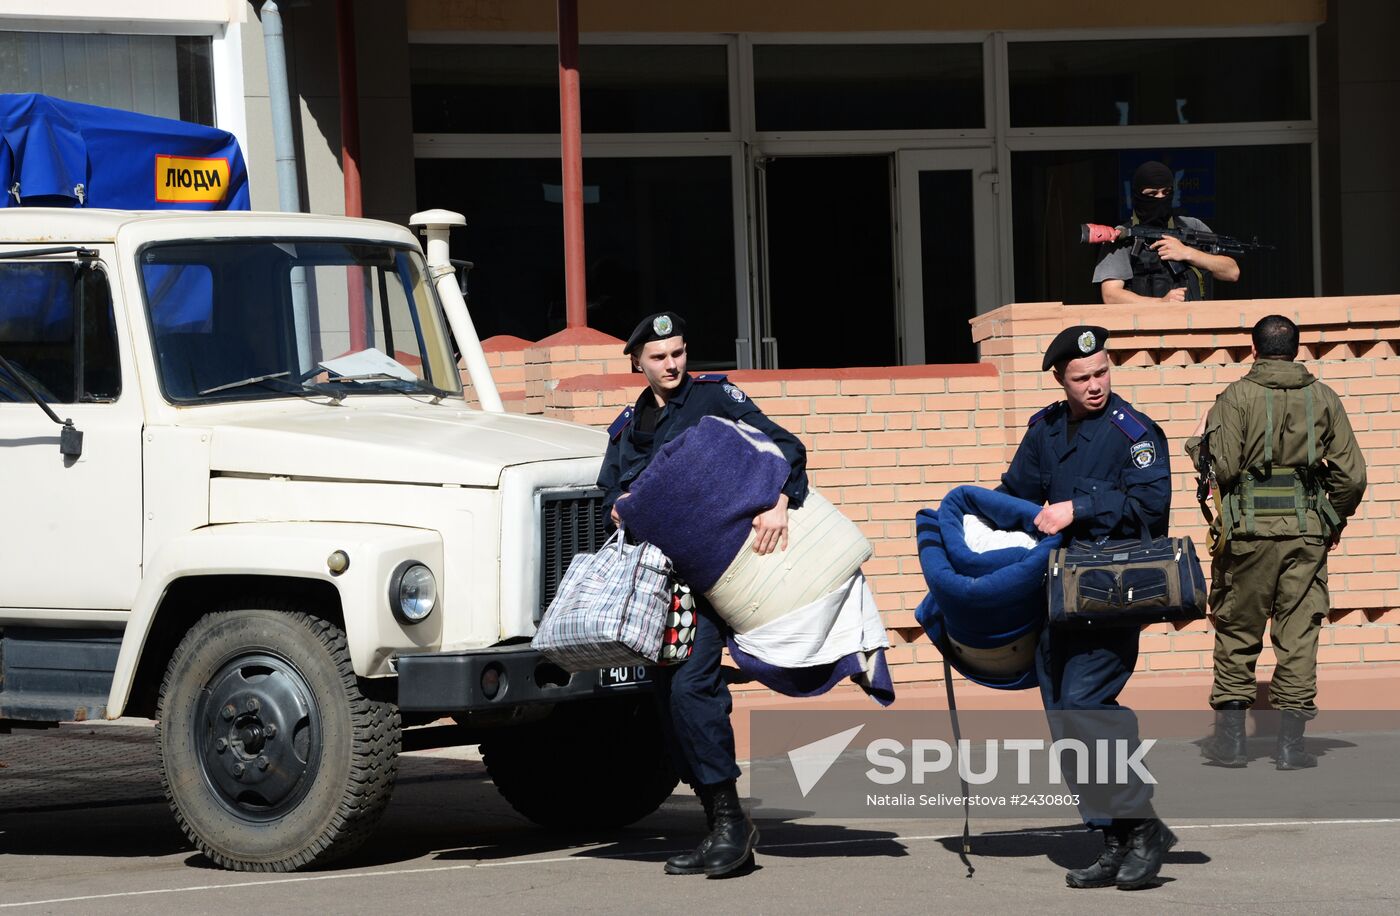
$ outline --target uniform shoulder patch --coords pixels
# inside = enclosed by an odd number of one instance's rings
[[[1056,402],[1040,410],[1031,416],[1027,424],[1028,427],[1032,427],[1040,421],[1050,417],[1060,406],[1061,402]]]
[[[727,382],[727,375],[722,373],[708,373],[693,376],[691,381],[706,383],[722,383]]]
[[[630,421],[634,412],[634,406],[627,406],[619,415],[608,427],[607,432],[611,441],[615,441],[626,427]]]
[[[1135,442],[1143,436],[1149,429],[1134,416],[1121,408],[1114,408],[1110,413],[1110,420],[1129,440]]]
[[[738,388],[732,384],[726,382],[721,386],[721,390],[733,401],[737,403],[742,403],[746,401],[746,395]]]
[[[1155,463],[1155,444],[1148,439],[1134,444],[1130,449],[1130,459],[1136,467],[1145,469]]]

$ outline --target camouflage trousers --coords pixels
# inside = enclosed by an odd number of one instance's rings
[[[1310,717],[1316,714],[1316,657],[1320,627],[1329,609],[1325,542],[1321,537],[1231,539],[1222,555],[1213,561],[1210,605],[1215,619],[1214,680],[1210,701],[1213,708],[1231,700],[1254,704],[1257,692],[1255,672],[1267,623],[1277,662],[1270,686],[1270,702],[1275,708],[1294,710]]]

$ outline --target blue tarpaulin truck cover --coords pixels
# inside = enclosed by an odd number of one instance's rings
[[[249,210],[247,171],[236,140],[231,133],[202,125],[63,100],[39,94],[0,94],[0,207],[31,206],[100,208],[140,210],[188,209],[199,210]]]

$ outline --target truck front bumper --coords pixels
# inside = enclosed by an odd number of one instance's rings
[[[395,666],[398,674],[398,706],[404,711],[448,714],[538,704],[549,704],[651,690],[653,671],[643,667],[567,673],[527,645],[446,652],[398,655]]]

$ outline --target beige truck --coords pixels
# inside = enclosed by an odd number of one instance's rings
[[[327,862],[364,842],[389,801],[400,751],[477,743],[498,789],[522,814],[548,827],[624,825],[653,811],[674,789],[644,668],[567,674],[529,649],[529,640],[572,555],[600,544],[605,528],[595,478],[607,438],[597,429],[504,413],[447,254],[447,234],[461,216],[434,210],[412,218],[427,236],[427,255],[408,228],[371,220],[268,213],[124,212],[25,208],[0,210],[0,661],[0,732],[93,718],[155,718],[162,783],[174,815],[199,850],[227,869],[283,871]],[[476,409],[464,400],[458,359],[468,368]]]

